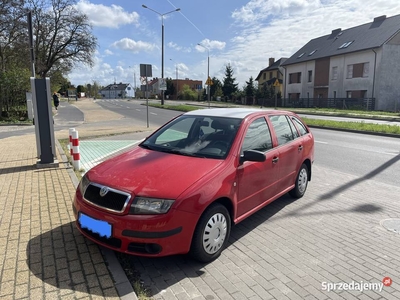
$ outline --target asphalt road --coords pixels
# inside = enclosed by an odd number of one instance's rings
[[[132,118],[140,122],[143,122],[144,125],[147,124],[147,117],[148,115],[149,125],[152,126],[160,126],[166,123],[178,115],[182,114],[182,112],[171,110],[162,109],[149,106],[147,114],[147,105],[142,105],[145,101],[109,100],[96,100],[96,103],[102,107],[109,110],[122,115],[128,118]]]
[[[84,121],[84,114],[77,107],[73,106],[66,102],[61,102],[57,112],[54,118],[54,130],[56,131],[65,129],[81,125]],[[21,136],[34,133],[35,131],[34,125],[30,124],[25,125],[11,126],[0,126],[0,139],[1,139],[13,136]]]
[[[318,129],[311,129],[315,136],[316,145],[315,152],[315,164],[348,174],[355,175],[364,180],[375,180],[392,185],[400,186],[400,139],[396,138],[328,130]],[[105,108],[124,115],[124,116],[137,119],[145,123],[146,117],[146,107],[135,101],[119,101],[99,100],[97,103]],[[160,126],[181,113],[179,112],[149,107],[149,118],[151,123]],[[136,139],[136,135],[131,135],[121,136],[117,139],[125,138],[128,140]],[[346,120],[350,118],[337,118]],[[373,120],[364,120],[368,122]],[[309,116],[312,117],[320,117],[318,116]]]
[[[400,186],[400,138],[395,138],[362,134],[319,129],[311,129],[315,137],[315,164],[337,171],[358,176],[364,180],[375,180],[386,183],[391,185]]]

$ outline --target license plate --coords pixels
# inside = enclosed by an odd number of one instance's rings
[[[79,221],[81,228],[85,228],[104,237],[109,238],[111,237],[112,228],[111,224],[107,223],[106,221],[98,220],[97,220],[86,215],[82,213],[80,213],[79,217]]]

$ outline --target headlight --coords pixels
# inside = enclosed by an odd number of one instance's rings
[[[129,214],[163,214],[167,213],[174,202],[174,200],[162,199],[153,198],[139,197],[135,197],[135,198],[130,208]]]
[[[85,191],[88,186],[89,186],[90,182],[87,177],[88,176],[84,175],[81,180],[78,187],[80,191],[83,197]]]

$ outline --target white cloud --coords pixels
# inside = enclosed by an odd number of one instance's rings
[[[186,52],[184,53],[189,53],[191,52],[191,48],[189,47],[184,47],[180,46],[177,44],[173,42],[169,42],[167,45],[168,47],[173,49],[177,51]]]
[[[276,0],[251,0],[244,6],[234,11],[231,16],[238,22],[248,23],[259,22],[265,20],[271,16],[293,15],[303,10],[312,10],[316,9],[321,6],[320,0],[282,0],[278,1]]]
[[[210,51],[214,49],[221,50],[222,50],[225,48],[226,44],[226,42],[219,41],[206,39],[204,39],[199,43],[200,45],[195,45],[196,50],[200,52],[204,52],[207,50],[204,48],[208,48]]]
[[[124,50],[130,51],[134,53],[138,53],[142,51],[148,52],[151,51],[157,47],[153,44],[141,41],[135,41],[131,39],[127,38],[124,38],[120,40],[113,43],[112,46],[119,49]]]
[[[111,50],[107,49],[104,51],[105,56],[106,55],[113,55],[113,52]]]
[[[99,27],[118,28],[122,25],[131,24],[139,25],[139,17],[138,13],[134,12],[127,12],[120,6],[112,4],[111,6],[106,6],[102,4],[93,4],[86,0],[80,0],[76,5],[77,9],[88,16],[90,21],[94,26]]]

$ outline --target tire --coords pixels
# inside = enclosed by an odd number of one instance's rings
[[[193,258],[201,262],[210,262],[217,258],[223,250],[228,242],[231,228],[231,219],[228,210],[222,204],[216,203],[207,208],[200,218],[194,232],[190,253]]]
[[[296,198],[300,198],[303,197],[306,191],[308,183],[309,176],[308,168],[306,164],[302,164],[298,173],[297,178],[296,176],[295,186],[289,193],[292,197]]]

